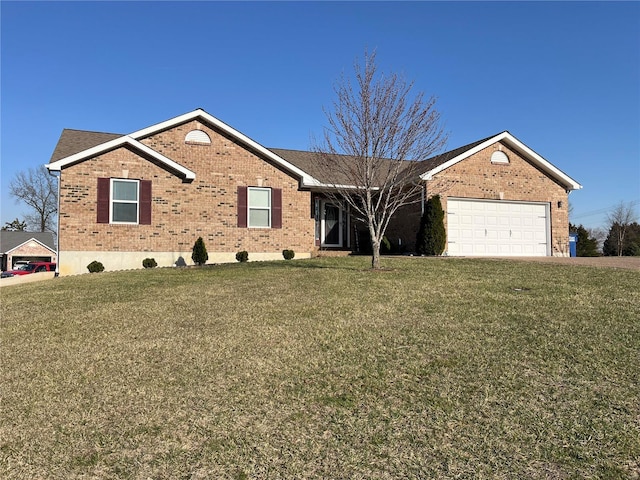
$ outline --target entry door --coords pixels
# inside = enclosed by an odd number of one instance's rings
[[[342,209],[339,207],[327,202],[322,202],[322,246],[333,247],[340,247],[343,245],[342,230]]]

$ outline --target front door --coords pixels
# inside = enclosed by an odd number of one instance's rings
[[[322,201],[322,206],[322,246],[333,247],[342,247],[343,243],[342,232],[342,209],[339,207],[327,202]]]

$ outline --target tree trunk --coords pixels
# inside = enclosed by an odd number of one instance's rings
[[[372,242],[372,269],[380,269],[381,267],[380,256],[380,242]]]
[[[371,240],[372,252],[372,269],[381,269],[380,256],[380,249],[381,241],[371,221],[370,220],[369,227],[369,231]]]

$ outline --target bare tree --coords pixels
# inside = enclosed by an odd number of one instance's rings
[[[621,201],[608,215],[607,219],[609,230],[614,236],[613,240],[616,250],[617,256],[622,256],[625,244],[625,241],[629,227],[637,218],[633,207],[634,203],[632,202],[626,203]]]
[[[55,223],[57,211],[57,188],[56,179],[48,173],[48,171],[43,165],[35,169],[30,168],[26,171],[18,172],[15,177],[11,180],[9,188],[10,194],[16,199],[16,203],[23,202],[32,209],[32,213],[25,217],[28,225],[37,231],[50,231],[55,232]]]
[[[348,205],[353,216],[368,226],[372,248],[372,269],[380,268],[380,245],[390,220],[400,207],[419,201],[423,187],[419,180],[420,160],[426,160],[444,147],[447,137],[440,126],[440,114],[435,108],[435,97],[425,98],[423,93],[412,96],[413,84],[396,74],[378,76],[374,53],[364,53],[364,67],[355,61],[355,85],[343,75],[334,88],[336,96],[332,111],[325,110],[328,122],[322,144],[312,147],[319,157],[318,167],[329,186],[326,195],[337,204]]]
[[[607,232],[604,228],[598,227],[591,228],[586,228],[587,234],[588,232],[589,237],[594,238],[597,242],[597,250],[602,251],[603,244],[607,236]]]

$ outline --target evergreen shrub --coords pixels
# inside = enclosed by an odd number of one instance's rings
[[[290,260],[294,258],[295,257],[295,253],[293,250],[285,249],[282,253],[285,260]]]
[[[194,263],[198,265],[204,265],[208,259],[208,254],[202,237],[199,237],[196,241],[192,250],[192,255],[191,257]]]
[[[154,258],[145,258],[142,262],[143,267],[146,268],[155,268],[157,265],[157,263]]]
[[[247,251],[240,251],[236,253],[236,260],[243,263],[248,261],[248,259],[249,255]]]
[[[444,213],[439,195],[434,195],[428,199],[425,206],[425,210],[421,220],[419,229],[416,240],[416,252],[420,255],[441,255],[445,249],[446,243],[446,231],[444,225]]]
[[[87,267],[88,271],[91,273],[98,273],[104,271],[104,266],[101,262],[94,260]]]

